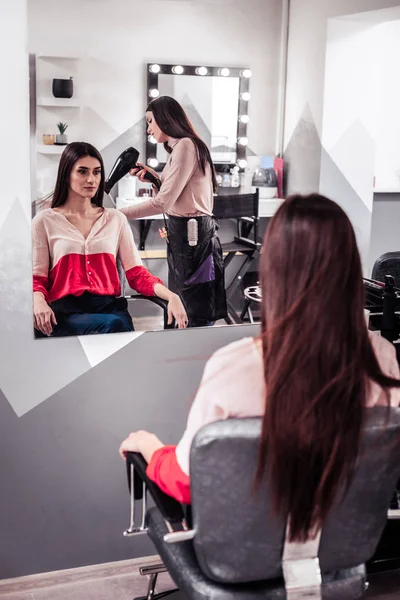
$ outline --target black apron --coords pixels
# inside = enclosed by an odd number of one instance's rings
[[[216,233],[218,226],[215,218],[211,216],[194,217],[198,224],[198,241],[196,246],[190,246],[188,242],[187,227],[188,218],[184,217],[168,216],[167,229],[167,257],[169,272],[169,288],[180,296],[187,312],[190,327],[208,325],[227,316],[226,294],[225,289],[223,255],[220,241]]]

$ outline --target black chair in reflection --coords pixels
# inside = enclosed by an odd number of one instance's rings
[[[119,261],[117,261],[118,272],[121,284],[121,295],[127,299],[129,305],[129,301],[148,301],[157,306],[161,308],[163,312],[163,329],[174,329],[176,324],[174,318],[171,324],[168,324],[168,302],[165,300],[156,296],[147,296],[135,293],[128,293],[127,291],[129,287],[125,274]]]
[[[366,589],[366,562],[373,556],[386,522],[389,502],[400,472],[400,408],[375,407],[367,410],[361,452],[353,481],[344,496],[335,503],[322,530],[315,539],[302,544],[289,542],[287,535],[287,519],[276,517],[271,508],[271,493],[267,483],[255,494],[254,486],[261,422],[260,418],[232,419],[209,424],[197,433],[192,445],[190,459],[192,511],[192,524],[188,525],[181,505],[162,491],[146,477],[146,463],[141,455],[132,453],[127,456],[128,481],[131,493],[131,523],[126,536],[147,532],[163,562],[141,570],[142,574],[150,574],[151,578],[146,598],[155,600],[168,594],[154,595],[158,572],[168,571],[179,590],[171,591],[171,597],[184,599],[252,600],[258,598],[273,600],[288,598],[351,599],[363,597]],[[149,510],[143,505],[141,526],[135,526],[134,519],[135,500],[145,499],[147,489],[157,505]]]
[[[371,278],[374,280],[384,282],[385,275],[390,275],[394,278],[395,286],[400,289],[400,250],[395,252],[389,252],[382,255],[376,260],[373,267],[372,272]]]
[[[214,199],[214,216],[219,219],[237,219],[237,233],[231,242],[221,244],[224,254],[224,264],[226,269],[236,256],[244,257],[232,280],[226,287],[228,314],[227,323],[243,323],[242,315],[236,311],[233,305],[233,299],[242,282],[242,280],[260,251],[261,244],[258,238],[259,214],[259,194],[257,189],[255,193],[218,195]]]

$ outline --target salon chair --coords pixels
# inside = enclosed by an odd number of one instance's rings
[[[259,214],[259,193],[257,187],[256,192],[247,194],[218,195],[214,197],[214,205],[213,214],[218,219],[236,219],[237,223],[237,234],[231,242],[221,244],[224,255],[224,266],[226,271],[228,266],[237,255],[245,256],[232,280],[226,288],[228,315],[225,321],[229,324],[235,323],[239,324],[243,323],[243,320],[234,308],[233,303],[235,294],[240,287],[242,278],[247,272],[260,251],[261,244],[258,238]]]
[[[147,296],[135,293],[131,294],[127,293],[127,290],[129,287],[126,277],[121,265],[120,261],[117,261],[117,267],[119,275],[121,286],[121,295],[125,297],[128,301],[132,300],[137,301],[148,301],[161,308],[163,312],[163,329],[174,329],[176,324],[174,318],[171,324],[168,324],[168,302],[165,300],[156,296]]]
[[[197,600],[252,600],[258,598],[269,600],[304,598],[337,599],[362,598],[367,587],[365,562],[373,555],[386,522],[388,505],[400,472],[400,409],[376,407],[368,409],[359,461],[354,478],[342,501],[334,505],[322,530],[315,539],[303,544],[289,542],[286,534],[287,520],[274,515],[271,508],[271,492],[266,482],[255,492],[254,485],[261,425],[261,418],[231,419],[210,424],[200,430],[193,441],[190,457],[192,524],[186,523],[182,506],[164,493],[146,477],[146,463],[141,455],[129,452],[126,461],[131,498],[131,523],[124,535],[128,536],[148,532],[163,563],[153,565],[147,594],[141,599],[160,598],[168,594],[171,598]],[[154,596],[157,572],[169,571],[178,589]],[[141,526],[135,524],[135,500],[144,502]],[[146,510],[146,490],[150,493],[156,506]]]
[[[391,275],[394,279],[396,288],[400,288],[400,250],[395,252],[389,252],[382,255],[376,260],[373,266],[371,277],[374,280],[384,282],[385,275]]]

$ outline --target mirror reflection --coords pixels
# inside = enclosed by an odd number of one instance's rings
[[[172,96],[181,104],[198,134],[210,149],[212,158],[215,163],[236,163],[236,153],[238,113],[239,77],[179,75],[160,74],[158,78],[159,93],[163,96]],[[168,156],[162,145],[157,144],[157,161],[164,164],[167,160]]]
[[[251,66],[187,64],[182,55],[182,67],[142,62],[141,67],[147,73],[148,85],[140,100],[139,121],[129,120],[113,128],[105,128],[105,114],[109,122],[117,122],[119,97],[126,96],[125,107],[130,103],[127,85],[118,87],[113,71],[96,58],[74,51],[62,51],[55,41],[38,36],[39,26],[31,13],[30,72],[34,334],[36,338],[240,324],[257,320],[257,311],[251,310],[244,288],[257,283],[257,269],[260,244],[267,223],[282,200],[282,165],[274,157],[255,155],[247,129],[250,108]],[[96,32],[86,32],[88,45],[96,39]],[[138,71],[133,85],[140,89],[142,77]],[[100,88],[94,73],[103,81]]]

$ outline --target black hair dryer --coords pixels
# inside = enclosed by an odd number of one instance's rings
[[[137,167],[137,161],[139,157],[139,151],[132,147],[129,147],[121,153],[115,162],[108,177],[105,182],[105,192],[108,194],[117,182],[121,180],[130,170]],[[156,186],[159,190],[161,185],[160,180],[147,171],[146,174],[145,179]]]

